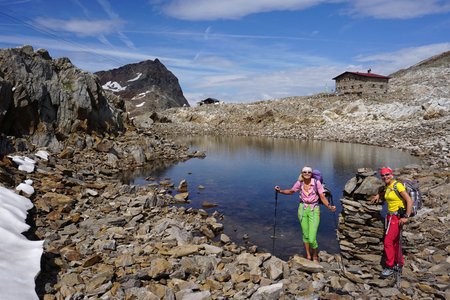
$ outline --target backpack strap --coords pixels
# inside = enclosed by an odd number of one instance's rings
[[[316,194],[320,199],[320,196],[318,190],[317,183],[317,179],[314,179],[314,185]]]
[[[394,191],[398,197],[402,201],[405,208],[407,207],[407,204],[404,198],[403,198],[398,190],[397,186],[398,182],[399,181],[395,181],[393,187]],[[405,189],[406,191],[406,186]]]
[[[398,181],[395,181],[393,187],[394,191],[396,194],[398,198],[400,198],[403,202],[403,198],[399,192],[397,187]]]

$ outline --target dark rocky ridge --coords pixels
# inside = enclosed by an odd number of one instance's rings
[[[31,46],[25,46],[21,48],[7,49],[0,50],[0,133],[17,137],[41,134],[48,137],[44,138],[36,138],[40,146],[46,146],[52,138],[47,135],[58,135],[58,139],[76,131],[104,133],[116,133],[123,130],[124,126],[123,103],[112,95],[108,95],[102,88],[96,77],[90,73],[80,70],[73,65],[68,58],[52,59],[47,51],[40,49],[35,52]]]
[[[133,64],[129,64],[116,69],[94,73],[99,77],[101,83],[105,89],[108,89],[125,100],[127,106],[127,110],[132,117],[146,112],[176,107],[190,106],[189,105],[183,94],[177,78],[157,59],[153,60],[148,60]],[[121,88],[115,88],[113,83],[118,83]]]

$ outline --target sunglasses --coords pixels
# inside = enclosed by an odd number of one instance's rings
[[[391,173],[385,173],[387,174],[382,174],[379,176],[383,177],[387,177],[391,175]]]
[[[309,171],[302,171],[303,174],[310,174],[313,172]]]

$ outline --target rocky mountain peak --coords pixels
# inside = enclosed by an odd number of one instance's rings
[[[44,146],[49,143],[49,139],[56,134],[61,137],[77,131],[90,132],[94,131],[100,134],[107,133],[114,133],[123,130],[123,116],[120,101],[112,102],[113,95],[106,94],[97,79],[93,74],[81,70],[75,67],[68,58],[52,59],[47,50],[41,49],[36,51],[30,46],[25,46],[20,48],[0,49],[0,133],[13,136],[42,135],[37,144]]]
[[[95,73],[98,76],[103,88],[110,91],[124,99],[126,104],[127,110],[133,117],[144,113],[174,107],[190,106],[189,105],[183,94],[177,78],[157,59],[153,60],[148,60],[132,64],[128,64],[119,68]]]

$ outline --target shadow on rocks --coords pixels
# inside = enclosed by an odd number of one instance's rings
[[[57,276],[61,268],[54,262],[58,255],[48,252],[44,251],[41,257],[40,266],[40,270],[39,274],[35,277],[35,289],[37,296],[38,294],[39,299],[43,299],[44,295],[53,293],[53,287],[57,282]],[[35,206],[32,209],[28,211],[26,222],[31,227],[28,231],[22,234],[28,239],[34,241],[43,240],[36,235],[36,230],[35,217],[37,212]]]

